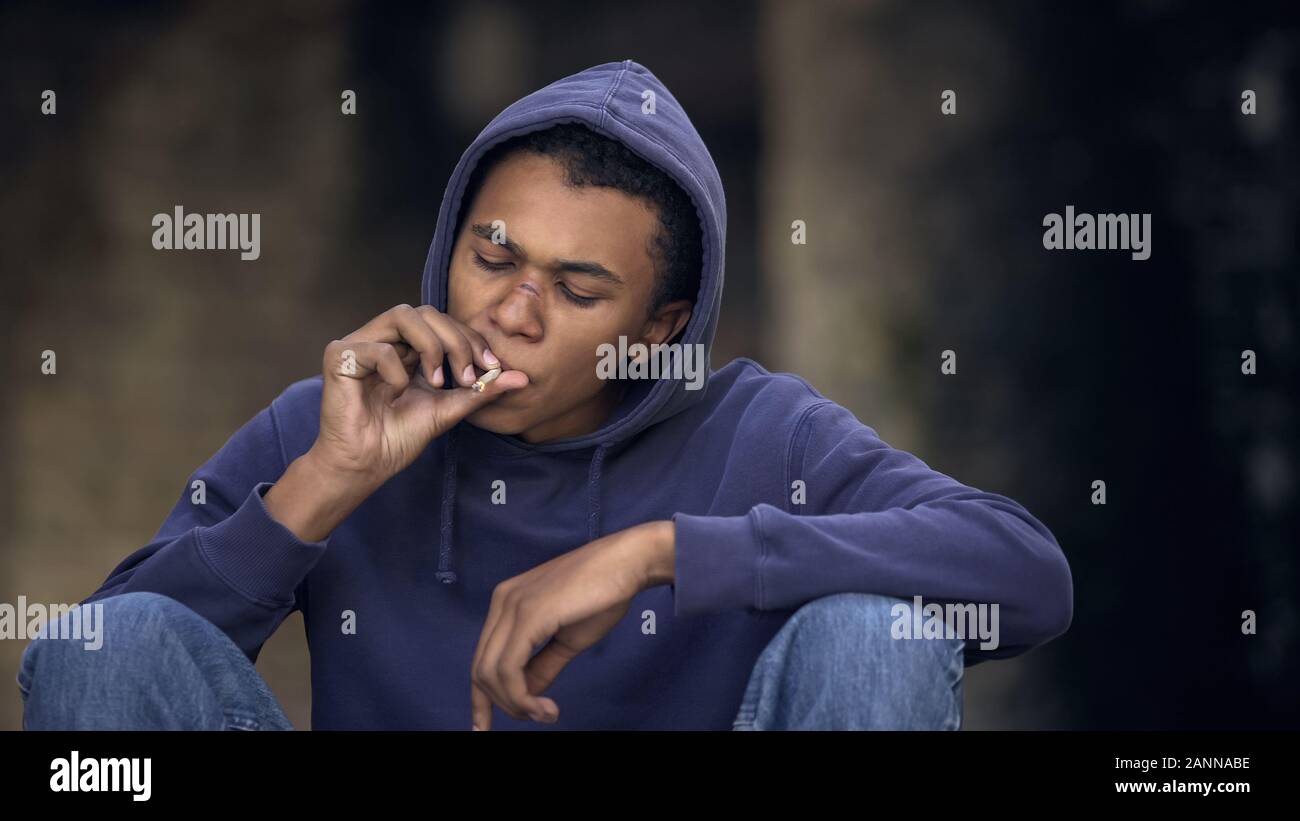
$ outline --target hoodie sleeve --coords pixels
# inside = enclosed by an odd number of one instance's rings
[[[1072,577],[1066,558],[1051,532],[1022,506],[1008,497],[972,488],[930,468],[917,457],[888,445],[846,409],[828,401],[806,408],[786,449],[785,489],[802,479],[807,500],[802,506],[788,501],[784,509],[761,503],[740,516],[676,515],[676,615],[685,616],[745,608],[764,610],[794,609],[813,599],[841,592],[867,592],[938,603],[998,603],[999,645],[985,650],[968,641],[968,663],[1017,655],[1065,632],[1072,620]]]
[[[240,428],[219,451],[189,477],[181,496],[152,541],[123,560],[85,603],[134,591],[148,591],[172,597],[218,626],[255,662],[265,641],[292,611],[303,608],[301,594],[305,577],[326,550],[328,540],[312,543],[304,542],[268,514],[263,496],[288,467],[280,438],[276,406],[274,402]]]

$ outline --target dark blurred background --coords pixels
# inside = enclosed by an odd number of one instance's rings
[[[802,375],[893,444],[972,486],[1012,496],[1052,528],[1070,560],[1075,582],[1074,625],[1064,637],[1019,658],[968,669],[966,728],[1300,728],[1298,459],[1297,19],[1289,4],[777,2],[485,2],[422,6],[306,0],[239,5],[224,3],[6,3],[0,25],[0,601],[78,602],[158,529],[192,471],[289,383],[317,372],[323,345],[398,302],[418,302],[420,274],[449,172],[474,135],[504,106],[535,88],[599,62],[632,58],[654,70],[684,105],[720,165],[730,210],[727,283],[714,367],[741,355]],[[179,203],[189,212],[261,212],[262,258],[249,263],[230,252],[155,252],[150,219]],[[1072,204],[1080,211],[1152,213],[1152,258],[1140,263],[1122,252],[1045,252],[1041,219]],[[297,727],[309,727],[310,686],[301,616],[290,617],[257,662]],[[25,641],[0,641],[0,728],[20,726],[21,700],[13,678]],[[939,115],[942,90],[957,91],[957,116]],[[357,91],[357,116],[340,114],[341,90]],[[808,245],[790,244],[792,220],[807,221]],[[957,351],[958,375],[940,374],[940,353]],[[58,375],[40,374],[42,350],[58,353]],[[57,91],[57,115],[41,116],[42,90]],[[1241,114],[1242,90],[1256,91],[1258,114]],[[1242,375],[1242,350],[1256,351],[1258,374]],[[1242,635],[1242,610],[1256,611],[1258,634]],[[1107,504],[1091,504],[1092,481],[1106,481]]]

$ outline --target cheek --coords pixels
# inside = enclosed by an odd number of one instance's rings
[[[563,344],[555,346],[556,363],[555,372],[562,380],[565,392],[571,395],[589,396],[598,392],[608,384],[597,375],[601,345],[610,345],[617,351],[619,347],[619,335],[626,336],[628,346],[637,338],[618,322],[607,317],[601,318],[592,317],[585,320],[566,318],[566,322],[582,332],[565,337]]]
[[[464,318],[472,315],[478,306],[473,305],[475,294],[474,288],[468,287],[468,279],[469,275],[465,272],[459,270],[454,264],[449,270],[447,314],[458,320],[464,321]]]
[[[551,351],[550,383],[557,393],[569,396],[584,395],[592,392],[594,388],[599,388],[595,376],[594,356],[588,357],[587,350],[583,348],[563,352]],[[588,358],[592,360],[589,365]]]

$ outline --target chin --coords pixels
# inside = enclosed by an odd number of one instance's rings
[[[504,409],[491,406],[487,406],[465,417],[465,421],[481,429],[494,433],[504,435],[518,435],[529,427],[517,414]]]

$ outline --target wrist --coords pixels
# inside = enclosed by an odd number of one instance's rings
[[[360,488],[366,489],[367,494],[382,485],[386,479],[375,476],[370,470],[350,464],[347,459],[341,459],[322,448],[318,440],[313,446],[297,458],[289,467],[296,467],[305,474],[309,474],[331,492],[345,495]]]
[[[265,495],[264,500],[268,513],[305,543],[322,541],[358,506],[377,488],[376,484],[358,472],[334,470],[310,450],[292,462],[280,478]]]
[[[673,583],[675,579],[675,525],[671,519],[652,522],[646,524],[648,535],[648,550],[645,569],[646,587],[658,586]]]
[[[335,461],[327,457],[315,445],[292,462],[289,469],[296,469],[305,476],[311,478],[326,494],[341,498],[359,494],[367,496],[383,484],[384,480],[372,476],[369,472],[354,468],[336,466]]]

